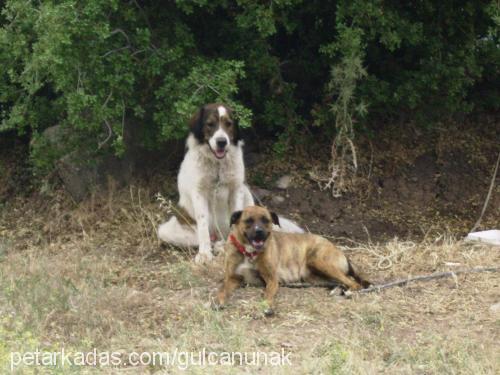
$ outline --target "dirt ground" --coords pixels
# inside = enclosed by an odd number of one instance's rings
[[[46,351],[89,352],[117,352],[124,363],[129,353],[190,351],[290,353],[291,366],[241,365],[191,366],[182,371],[179,363],[168,366],[157,364],[133,366],[18,366],[13,373],[95,373],[168,374],[172,373],[353,374],[491,374],[500,373],[500,272],[461,275],[349,298],[334,296],[325,288],[293,289],[281,287],[277,300],[277,314],[269,319],[262,315],[262,289],[249,287],[238,290],[223,311],[213,311],[209,304],[222,278],[222,255],[207,267],[192,263],[193,251],[172,248],[158,243],[154,230],[167,214],[155,197],[158,192],[168,199],[175,199],[175,173],[169,173],[119,188],[112,184],[77,204],[59,187],[50,186],[22,195],[13,193],[12,181],[24,181],[24,174],[5,168],[0,213],[0,369],[10,372],[12,352]],[[461,241],[462,237],[478,218],[487,191],[498,144],[494,126],[480,137],[472,131],[466,135],[458,129],[433,143],[422,142],[417,133],[400,144],[360,140],[360,152],[361,170],[351,192],[335,199],[310,177],[309,171],[325,172],[328,154],[316,156],[298,153],[285,162],[273,160],[263,151],[249,146],[249,182],[252,187],[270,191],[261,199],[275,210],[293,218],[313,232],[323,233],[336,242],[374,283],[429,273],[500,265],[500,248]],[[500,192],[497,184],[481,228],[497,226],[500,216]],[[292,185],[284,191],[275,187],[275,181],[284,174],[292,175]],[[286,199],[281,204],[272,199],[279,194]]]
[[[317,182],[311,175],[328,175],[329,145],[305,151],[300,155],[287,157],[287,162],[282,165],[275,160],[261,156],[258,163],[249,171],[249,180],[255,192],[263,187],[272,193],[262,199],[263,203],[278,211],[293,217],[313,232],[359,240],[387,240],[396,236],[400,238],[422,239],[429,231],[438,233],[445,231],[461,236],[466,235],[478,219],[489,188],[500,144],[500,124],[492,123],[487,126],[463,128],[459,126],[437,134],[422,133],[417,131],[401,134],[398,129],[388,129],[379,137],[358,139],[358,173],[351,183],[352,190],[333,200],[331,191],[322,189],[322,184]],[[500,220],[500,175],[497,175],[495,186],[480,228],[498,227]],[[291,175],[293,180],[286,192],[276,188],[275,181],[285,174]],[[286,199],[280,204],[272,198],[279,194]],[[261,152],[252,150],[252,155]]]

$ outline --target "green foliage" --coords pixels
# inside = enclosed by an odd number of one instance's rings
[[[265,133],[279,135],[274,150],[284,155],[303,126],[318,125],[317,131],[329,136],[343,134],[352,139],[355,131],[377,121],[416,120],[426,124],[463,112],[499,110],[498,78],[500,55],[498,26],[500,22],[499,1],[438,2],[427,0],[415,3],[377,0],[329,1],[276,0],[265,2],[242,0],[177,0],[173,2],[124,2],[116,0],[66,0],[52,1],[8,0],[1,3],[0,28],[0,131],[13,130],[37,140],[48,126],[60,125],[68,132],[67,147],[83,149],[90,155],[101,152],[123,154],[132,143],[152,148],[161,146],[163,141],[184,137],[187,131],[186,122],[196,107],[206,102],[223,101],[234,107],[243,126],[253,125]],[[56,152],[35,142],[32,159],[45,171],[65,150]]]
[[[326,45],[321,48],[321,52],[331,57],[337,55],[341,56],[340,61],[332,66],[331,73],[331,78],[327,85],[328,94],[336,99],[329,105],[329,109],[333,115],[335,123],[335,127],[338,139],[345,135],[351,138],[354,138],[354,131],[353,122],[357,116],[361,117],[366,114],[366,108],[363,102],[358,102],[355,97],[355,91],[359,80],[366,76],[366,71],[363,67],[364,48],[362,42],[362,31],[358,28],[348,27],[344,24],[340,23],[337,28],[339,33],[336,42]]]
[[[324,46],[321,51],[330,57],[341,55],[340,61],[331,67],[331,79],[327,85],[327,89],[330,95],[335,98],[333,102],[327,106],[333,118],[336,134],[331,151],[330,177],[327,184],[332,187],[332,191],[335,196],[340,194],[347,189],[349,184],[345,181],[346,177],[357,170],[357,160],[355,148],[353,141],[354,135],[354,121],[366,114],[366,105],[361,101],[357,100],[355,95],[358,82],[367,74],[363,67],[364,47],[362,43],[363,32],[359,28],[347,26],[340,21],[337,27],[339,33],[336,42]],[[325,115],[322,120],[325,121]]]
[[[167,139],[172,136],[185,136],[185,122],[203,102],[224,102],[234,109],[240,122],[240,126],[246,127],[250,126],[252,112],[231,98],[238,93],[237,79],[244,77],[243,63],[239,61],[228,61],[216,59],[208,61],[198,61],[184,79],[179,80],[174,77],[169,77],[157,91],[156,96],[160,103],[170,100],[173,94],[174,98],[172,106],[164,109],[159,108],[155,115],[155,120],[160,124],[164,124],[162,128],[162,135]]]

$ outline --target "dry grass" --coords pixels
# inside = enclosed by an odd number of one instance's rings
[[[344,300],[333,297],[324,289],[281,289],[278,296],[278,314],[272,318],[263,318],[260,288],[238,289],[225,311],[215,312],[209,308],[210,299],[222,276],[220,257],[209,267],[195,266],[190,253],[159,246],[155,234],[155,227],[163,218],[151,191],[134,189],[124,192],[111,189],[108,194],[95,197],[77,207],[60,194],[33,200],[11,202],[0,211],[0,364],[3,373],[10,365],[10,351],[47,350],[87,351],[93,349],[128,353],[134,351],[212,350],[217,351],[290,351],[294,368],[211,367],[210,373],[250,373],[441,374],[492,374],[500,372],[500,317],[488,309],[500,300],[500,275],[496,273],[463,275],[456,278],[417,284]],[[464,267],[500,265],[499,248],[464,243],[445,235],[429,235],[423,242],[395,240],[385,243],[351,243],[343,248],[351,258],[372,280],[379,281]],[[112,368],[45,368],[21,367],[17,373],[163,373],[160,367]],[[188,373],[205,373],[207,369],[190,367]],[[166,373],[181,372],[172,367]]]

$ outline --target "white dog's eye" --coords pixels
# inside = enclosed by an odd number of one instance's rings
[[[213,128],[215,125],[215,123],[214,122],[210,122],[207,124],[209,128]]]

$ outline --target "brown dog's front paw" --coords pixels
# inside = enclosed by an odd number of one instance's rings
[[[266,317],[271,317],[275,315],[275,313],[273,309],[269,307],[269,308],[264,309],[264,311],[263,312]]]

